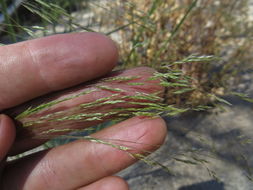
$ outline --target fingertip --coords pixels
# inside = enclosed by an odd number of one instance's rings
[[[91,32],[88,32],[84,33],[80,33],[81,36],[82,34],[84,38],[90,38],[92,41],[97,42],[95,49],[99,48],[104,51],[104,56],[102,57],[106,57],[106,60],[103,60],[107,62],[106,64],[110,64],[108,65],[111,71],[111,69],[117,64],[119,56],[118,51],[118,47],[116,43],[112,39],[105,35],[100,33]]]
[[[167,125],[166,123],[161,117],[157,116],[157,118],[152,120],[152,125],[150,126],[153,130],[151,131],[155,134],[149,134],[152,135],[154,137],[156,137],[154,143],[158,145],[162,145],[164,142],[167,135]]]
[[[28,42],[30,51],[37,63],[42,81],[43,81],[47,88],[53,91],[68,87],[74,85],[103,76],[104,75],[111,71],[118,61],[118,50],[116,44],[108,37],[100,33],[88,32],[82,32],[84,33],[63,34],[51,36]],[[49,54],[45,55],[49,50],[52,55]],[[44,53],[37,53],[43,50]]]
[[[111,176],[107,177],[107,180],[109,178],[113,183],[111,183],[111,185],[115,185],[114,184],[118,186],[118,187],[122,187],[122,190],[125,189],[123,190],[127,189],[125,190],[129,189],[129,185],[128,184],[125,180],[118,176]],[[109,187],[108,190],[110,189]]]
[[[8,116],[4,115],[0,115],[0,160],[1,160],[5,157],[12,145],[15,139],[15,127],[12,121]]]
[[[167,135],[167,129],[166,122],[162,118],[158,116],[154,117],[146,117],[138,116],[140,117],[135,117],[124,121],[120,123],[110,127],[102,130],[94,134],[94,137],[100,139],[119,139],[123,142],[126,147],[133,147],[134,152],[138,151],[145,152],[150,152],[154,151],[160,147],[164,142]],[[128,146],[128,141],[130,143]],[[116,152],[116,156],[118,156],[117,154]]]
[[[110,176],[101,179],[89,185],[78,189],[79,190],[95,190],[93,189],[100,190],[129,190],[129,187],[126,181],[121,178],[117,176]]]
[[[140,144],[142,146],[140,149],[146,150],[149,152],[155,151],[157,149],[163,144],[167,135],[167,127],[166,123],[161,117],[157,116],[154,118],[147,118],[145,119],[137,125],[133,126],[136,129],[132,129],[132,131],[135,131],[136,137],[136,142]]]
[[[85,32],[81,33],[71,34],[73,35],[71,40],[75,46],[74,46],[76,54],[83,58],[83,66],[85,66],[84,70],[85,70],[88,64],[95,65],[97,65],[97,67],[93,67],[95,70],[94,76],[97,77],[101,75],[105,74],[112,70],[116,65],[117,64],[119,55],[118,54],[118,49],[116,44],[112,39],[105,35],[100,33],[90,32]],[[90,70],[91,74],[92,70]]]

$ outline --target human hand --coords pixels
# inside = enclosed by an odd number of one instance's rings
[[[0,48],[0,111],[9,108],[44,94],[66,88],[101,76],[111,71],[118,59],[117,49],[112,41],[102,35],[93,33],[81,33],[77,34],[65,34],[48,37],[1,47]],[[85,190],[115,189],[120,190],[129,189],[126,183],[122,178],[111,176],[137,161],[124,152],[108,146],[91,142],[80,140],[45,151],[37,153],[13,163],[6,163],[4,158],[12,152],[22,152],[31,148],[33,144],[23,144],[21,147],[14,143],[15,139],[15,127],[11,119],[5,115],[0,115],[0,152],[1,168],[0,189],[7,190],[70,190],[74,189]],[[144,150],[153,151],[158,145],[162,144],[166,134],[166,129],[164,121],[159,118],[153,119],[147,118],[135,117],[103,130],[92,135],[97,138],[110,139],[119,139],[128,142],[138,142],[135,144],[130,144],[137,150]]]

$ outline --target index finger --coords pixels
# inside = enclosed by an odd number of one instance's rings
[[[33,40],[0,47],[0,110],[15,106],[38,96],[62,89],[96,78],[105,74],[111,70],[117,61],[118,57],[117,49],[114,43],[108,38],[100,34],[94,33],[78,33],[74,34],[62,34]]]

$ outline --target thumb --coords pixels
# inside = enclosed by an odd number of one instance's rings
[[[8,116],[4,115],[1,114],[0,117],[0,161],[4,159],[12,145],[15,139],[15,127],[12,121]]]

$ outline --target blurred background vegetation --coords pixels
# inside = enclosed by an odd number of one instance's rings
[[[0,43],[4,44],[59,33],[86,31],[94,31],[103,33],[112,37],[119,44],[121,62],[124,68],[142,65],[149,65],[157,68],[162,64],[166,64],[181,60],[190,55],[214,55],[222,59],[210,63],[202,64],[196,63],[196,59],[184,64],[170,66],[175,70],[180,70],[193,78],[192,85],[195,90],[191,90],[187,93],[176,95],[169,92],[168,97],[169,103],[174,104],[194,105],[199,104],[206,104],[211,101],[205,92],[212,93],[219,95],[223,95],[235,87],[240,78],[238,73],[250,71],[252,57],[253,53],[252,42],[252,11],[250,6],[250,0],[136,0],[97,0],[93,1],[85,0],[76,0],[72,1],[60,0],[36,0],[32,1],[26,0],[0,0],[1,13],[0,18],[1,23],[0,30]],[[177,89],[171,86],[170,92]]]

